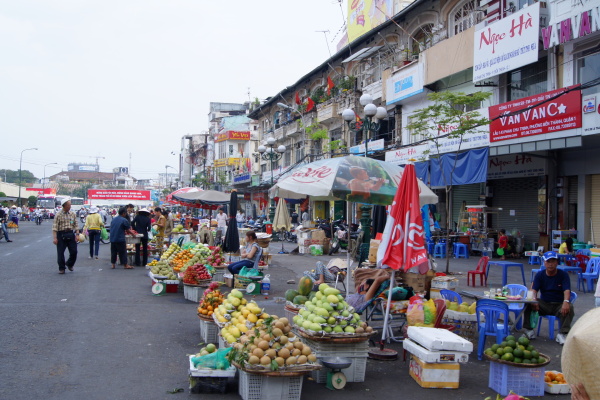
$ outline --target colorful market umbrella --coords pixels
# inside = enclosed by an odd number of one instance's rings
[[[392,269],[388,299],[385,315],[381,345],[382,347],[386,336],[393,288],[395,280],[395,270],[401,270],[406,271],[414,267],[425,265],[428,261],[425,245],[423,222],[419,202],[419,189],[413,164],[408,164],[405,169],[389,213],[377,255],[377,265],[383,268],[388,267]]]
[[[191,192],[179,194],[173,194],[173,199],[177,200],[183,205],[199,208],[210,209],[214,210],[218,208],[222,205],[230,203],[230,195],[222,192],[211,190],[206,190],[204,191],[200,189],[200,191]]]
[[[371,204],[388,205],[392,203],[405,168],[390,163],[366,157],[346,156],[320,160],[299,166],[285,173],[269,191],[270,197],[280,197],[292,199],[304,198],[308,195],[333,200],[337,199],[351,202]],[[438,197],[420,180],[418,185],[420,204],[437,203]]]
[[[189,193],[202,191],[202,189],[201,188],[193,187],[185,187],[180,189],[179,189],[171,193],[166,196],[166,202],[173,204],[177,204],[177,201],[172,197],[175,195],[180,195],[185,193]]]

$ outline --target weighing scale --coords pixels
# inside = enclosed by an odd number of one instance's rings
[[[164,295],[166,292],[166,284],[162,281],[164,281],[168,279],[168,277],[159,275],[154,275],[153,277],[156,281],[152,286],[152,293],[155,295]]]
[[[345,369],[350,367],[352,363],[352,360],[348,358],[338,357],[330,357],[328,358],[324,358],[320,360],[322,365],[330,369],[327,373],[326,387],[331,390],[340,389],[344,388],[347,382],[345,374],[340,370]]]
[[[253,276],[249,277],[245,277],[247,278],[253,281],[254,282],[249,283],[246,288],[246,293],[249,294],[256,295],[260,295],[261,293],[261,286],[260,282],[263,278],[263,276]]]

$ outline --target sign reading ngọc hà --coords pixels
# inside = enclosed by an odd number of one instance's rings
[[[513,155],[494,156],[488,158],[488,163],[487,180],[527,177],[546,175],[546,163],[545,159],[524,154],[511,154]]]
[[[495,22],[475,32],[474,47],[473,81],[477,82],[515,69],[538,61],[539,14],[540,6],[538,2],[524,8],[518,12]]]
[[[490,128],[490,142],[495,142],[521,138],[582,127],[581,108],[581,91],[568,87],[489,107],[489,116],[492,121]]]

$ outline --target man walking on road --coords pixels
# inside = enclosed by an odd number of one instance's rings
[[[5,211],[1,206],[0,209],[0,227],[3,231],[6,242],[11,242],[13,241],[9,239],[8,232],[6,224],[6,221],[7,215]]]
[[[125,231],[131,228],[128,216],[127,208],[121,207],[118,212],[118,216],[112,220],[110,228],[111,258],[112,269],[115,269],[116,266],[117,254],[124,269],[132,269],[135,267],[128,265],[126,245]]]
[[[61,199],[62,208],[55,216],[52,229],[53,233],[53,242],[57,247],[57,260],[59,268],[59,274],[65,274],[66,266],[72,272],[77,258],[77,246],[79,231],[77,220],[77,215],[71,210],[71,202],[69,197]],[[65,263],[65,249],[69,250],[69,258]]]

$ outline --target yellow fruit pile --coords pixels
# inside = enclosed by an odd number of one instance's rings
[[[559,372],[553,371],[546,371],[544,381],[550,384],[567,384],[563,374]]]
[[[199,305],[198,309],[198,315],[209,317],[212,316],[216,308],[218,308],[223,302],[225,298],[223,294],[217,289],[209,293],[205,293]]]
[[[186,262],[192,258],[193,254],[188,250],[182,250],[178,252],[177,252],[174,257],[170,260],[170,264],[175,272],[179,272]]]
[[[155,259],[153,260],[149,263],[148,262],[147,266],[152,266],[150,267],[158,265],[158,260]]]
[[[18,228],[18,225],[16,223],[12,222],[8,222],[7,224],[7,228]]]
[[[239,341],[233,345],[232,356],[233,360],[242,365],[247,366],[261,366],[265,369],[273,371],[299,365],[311,364],[316,362],[317,358],[309,346],[301,342],[295,334],[291,332],[291,327],[287,318],[277,318],[275,316],[266,319],[262,324],[240,336]]]
[[[269,318],[269,314],[265,313],[255,302],[248,302],[243,297],[243,293],[234,288],[228,295],[222,304],[218,306],[214,312],[213,316],[219,323],[225,323],[220,333],[224,340],[230,343],[234,343],[244,333],[256,326],[260,326],[266,318]]]
[[[463,301],[460,305],[456,302],[452,302],[448,300],[446,300],[446,308],[449,310],[471,314],[475,314],[476,310],[476,302],[473,302],[473,303],[469,305],[468,303]]]

